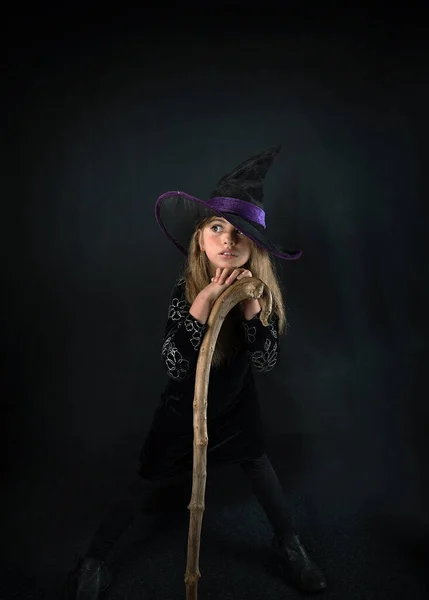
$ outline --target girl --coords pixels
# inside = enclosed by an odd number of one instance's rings
[[[207,421],[209,441],[207,451],[208,473],[213,465],[238,463],[249,478],[253,490],[273,528],[273,557],[287,580],[303,591],[318,593],[328,586],[321,570],[309,557],[295,530],[280,484],[266,453],[259,406],[252,369],[266,373],[275,367],[279,350],[279,336],[284,333],[286,325],[285,310],[272,256],[288,260],[300,258],[302,251],[284,251],[266,239],[262,188],[265,174],[281,148],[274,148],[247,160],[222,179],[207,202],[181,192],[168,192],[158,198],[155,209],[156,218],[163,232],[187,257],[185,269],[172,291],[161,354],[169,380],[142,449],[138,466],[139,484],[109,511],[95,535],[86,554],[72,575],[71,598],[75,600],[96,600],[111,580],[105,563],[110,549],[128,526],[155,482],[183,473],[191,473],[193,457],[193,403],[196,362],[212,306],[221,293],[236,280],[254,276],[266,283],[273,295],[273,312],[267,329],[259,320],[260,305],[258,300],[247,299],[230,311],[221,329],[213,356],[209,382]]]

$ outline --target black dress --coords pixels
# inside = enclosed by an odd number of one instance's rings
[[[278,315],[272,315],[268,327],[263,327],[258,315],[249,321],[245,320],[238,305],[229,314],[224,324],[233,323],[236,342],[227,362],[218,367],[212,366],[209,379],[207,418],[208,441],[207,454],[207,468],[216,465],[238,463],[261,456],[266,451],[259,403],[255,387],[252,367],[261,372],[268,372],[275,366],[278,356]],[[146,479],[157,480],[191,470],[193,462],[193,404],[195,380],[195,372],[199,349],[207,327],[202,324],[189,313],[190,306],[185,297],[185,282],[180,278],[175,284],[171,295],[168,315],[161,355],[169,380],[156,410],[152,424],[141,451],[138,467],[139,474]]]

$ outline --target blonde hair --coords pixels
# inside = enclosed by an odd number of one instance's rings
[[[187,260],[184,271],[185,289],[185,296],[188,303],[192,304],[197,296],[211,281],[211,277],[209,261],[205,253],[201,250],[199,240],[201,230],[216,217],[209,217],[199,222],[196,227],[189,246]],[[279,334],[283,334],[286,330],[286,312],[279,280],[274,262],[270,254],[264,249],[259,248],[252,240],[249,261],[242,267],[250,270],[253,276],[264,282],[271,291],[273,299],[273,313],[277,315],[279,320]],[[234,326],[234,316],[237,312],[234,308],[228,315],[220,331],[211,364],[217,366],[224,362],[231,354],[231,349],[234,345],[232,342],[237,330]]]

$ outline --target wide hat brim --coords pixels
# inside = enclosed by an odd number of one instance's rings
[[[259,247],[264,249],[277,258],[285,260],[295,260],[301,258],[302,250],[289,250],[269,240],[264,229],[263,231],[251,222],[237,214],[216,210],[203,200],[181,191],[168,191],[159,196],[155,205],[155,217],[161,229],[167,237],[183,254],[187,255],[190,241],[197,225],[202,219],[213,216],[218,216],[223,218],[249,238]]]

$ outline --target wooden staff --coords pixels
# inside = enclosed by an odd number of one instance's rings
[[[191,501],[188,507],[190,511],[190,518],[188,539],[187,565],[185,574],[186,594],[186,600],[197,600],[198,582],[201,576],[199,569],[199,556],[203,513],[205,508],[205,496],[208,435],[207,430],[207,399],[210,369],[214,350],[221,326],[230,310],[237,304],[246,299],[258,299],[261,305],[260,319],[264,326],[268,326],[268,319],[272,311],[272,296],[270,290],[260,279],[246,277],[229,286],[216,301],[211,310],[207,323],[208,327],[202,342],[196,367],[195,388],[193,407],[193,423],[194,433],[193,456],[193,473]]]

